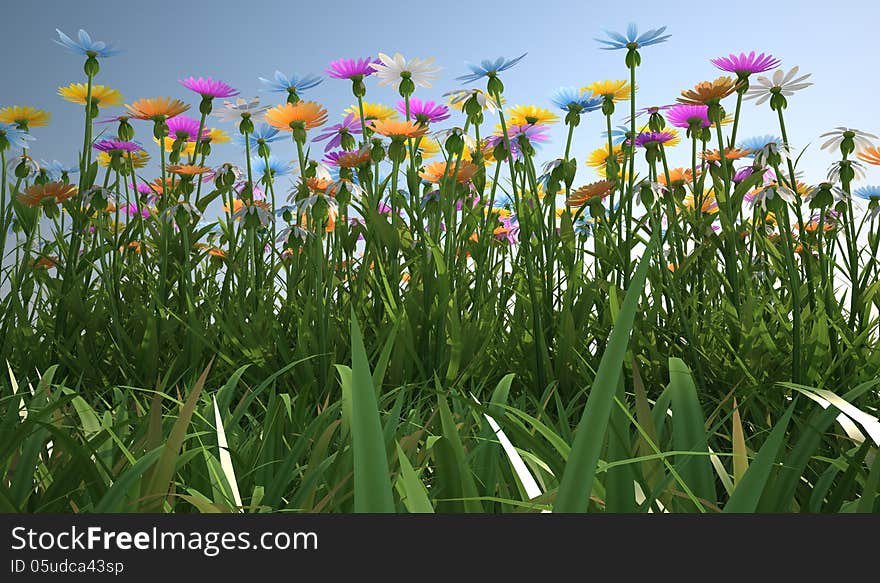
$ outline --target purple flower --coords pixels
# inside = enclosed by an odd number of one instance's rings
[[[189,142],[195,142],[200,123],[197,119],[181,114],[167,120],[166,122],[169,132],[169,137],[175,140],[179,138],[185,138]],[[210,134],[209,128],[202,127],[202,139],[206,139]]]
[[[149,209],[146,207],[141,207],[140,212],[136,204],[131,203],[122,206],[121,209],[124,214],[128,216],[133,217],[140,215],[144,218],[148,218],[150,215]]]
[[[150,185],[142,181],[135,183],[130,183],[130,187],[135,190],[140,194],[145,195],[150,195],[154,194],[154,192]]]
[[[742,53],[738,55],[732,54],[726,57],[723,57],[710,60],[713,65],[718,68],[725,71],[747,76],[754,73],[760,73],[768,71],[777,67],[781,62],[771,55],[762,53],[757,54],[753,51],[748,54]]]
[[[352,114],[348,114],[341,123],[328,127],[320,134],[315,137],[313,141],[319,142],[330,139],[325,148],[325,152],[342,145],[343,136],[355,133],[360,134],[362,131],[359,120]],[[338,152],[337,158],[342,154]]]
[[[517,243],[518,236],[520,229],[518,222],[514,217],[499,217],[500,226],[495,229],[493,234],[498,241],[505,241],[509,244],[512,245]]]
[[[192,91],[199,94],[203,97],[216,98],[226,98],[238,95],[239,91],[233,88],[224,82],[219,80],[215,80],[210,77],[204,78],[200,77],[198,78],[191,77],[179,81],[180,84]]]
[[[426,125],[448,119],[450,115],[447,107],[436,103],[432,101],[423,101],[416,97],[411,97],[409,103],[409,110],[410,116],[423,125]],[[405,100],[399,100],[396,106],[397,110],[404,116],[407,112]]]
[[[527,124],[523,125],[513,125],[508,127],[508,136],[510,143],[511,152],[514,158],[518,157],[520,150],[519,138],[523,136],[533,145],[549,141],[550,137],[546,132],[549,128],[544,125],[538,125]],[[504,141],[503,135],[496,134],[489,137],[486,141],[486,148],[491,149],[496,147]]]
[[[671,132],[662,131],[660,132],[643,132],[636,136],[636,147],[646,147],[660,144],[664,144],[676,138]]]
[[[699,127],[704,128],[710,127],[711,123],[708,117],[708,106],[704,105],[697,105],[682,104],[673,106],[666,111],[665,115],[667,122],[676,127],[690,129],[692,125],[699,124]]]
[[[115,139],[106,139],[93,143],[93,149],[103,152],[119,151],[123,152],[135,152],[140,151],[144,148],[138,143],[133,141],[126,141]]]
[[[381,61],[370,57],[359,59],[350,59],[344,58],[333,61],[329,64],[329,68],[325,71],[330,77],[338,79],[351,79],[357,77],[366,77],[371,75],[376,72],[371,65],[380,63]]]

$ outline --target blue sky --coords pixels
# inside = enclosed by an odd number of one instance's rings
[[[72,36],[83,27],[96,39],[115,42],[125,53],[105,60],[96,82],[119,88],[128,102],[141,97],[168,95],[185,99],[196,109],[199,101],[176,82],[189,75],[219,77],[241,90],[243,96],[261,95],[269,105],[277,102],[277,94],[262,94],[258,76],[270,77],[277,68],[286,73],[322,73],[330,60],[398,51],[409,57],[434,57],[444,71],[432,90],[418,89],[417,97],[440,100],[442,93],[461,86],[453,78],[466,72],[463,62],[529,53],[519,65],[503,75],[508,103],[550,106],[549,95],[560,85],[583,86],[594,80],[626,77],[622,51],[601,51],[594,39],[603,27],[622,31],[630,20],[644,29],[667,25],[671,40],[642,50],[643,64],[638,70],[639,106],[669,103],[693,83],[721,75],[707,60],[730,53],[754,50],[774,53],[786,69],[798,64],[815,84],[790,99],[785,118],[794,147],[810,146],[798,167],[809,181],[821,180],[834,156],[819,151],[818,135],[841,124],[880,134],[874,102],[880,84],[870,61],[879,9],[870,1],[848,2],[845,8],[836,3],[773,2],[740,4],[679,2],[485,1],[419,3],[397,1],[251,2],[108,2],[58,0],[6,3],[0,34],[6,49],[0,105],[31,105],[52,111],[52,125],[35,129],[34,157],[73,163],[82,138],[82,108],[62,100],[56,93],[58,86],[83,81],[82,60],[52,42],[56,26]],[[332,120],[352,102],[349,82],[329,79],[306,95],[328,107]],[[747,102],[739,135],[779,133],[775,113]],[[573,152],[581,160],[600,143],[604,120],[598,112],[586,117],[577,130]],[[368,79],[367,100],[393,104],[398,95]],[[555,141],[541,149],[542,160],[560,156],[564,147],[563,129],[554,129]],[[244,160],[234,145],[215,147],[214,163]],[[155,151],[149,125],[143,124],[135,137]],[[272,151],[285,159],[296,157],[291,143]],[[578,183],[594,180],[591,170],[580,164]],[[688,148],[681,147],[674,160],[688,160]],[[880,171],[871,168],[868,181],[880,182]],[[622,123],[626,108],[620,107],[617,121]]]

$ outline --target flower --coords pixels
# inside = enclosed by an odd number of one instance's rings
[[[574,87],[559,87],[551,96],[551,100],[559,109],[576,113],[584,113],[596,110],[601,108],[603,100],[595,96],[589,95],[582,91]]]
[[[754,157],[755,153],[761,150],[766,146],[770,144],[775,144],[781,148],[784,144],[781,138],[771,135],[760,135],[747,138],[742,140],[737,144],[737,148],[741,150],[746,150],[750,151],[747,157]]]
[[[867,163],[874,165],[880,165],[880,148],[874,147],[868,147],[861,151],[857,155],[859,159]]]
[[[202,137],[203,140],[211,143],[218,144],[228,143],[231,139],[229,135],[223,130],[219,128],[211,128],[207,130],[207,134]]]
[[[91,91],[91,98],[93,102],[100,106],[105,107],[118,106],[123,104],[123,96],[119,91],[104,85],[93,85]],[[88,87],[86,84],[78,83],[71,83],[69,86],[58,88],[58,94],[68,101],[82,105],[87,105]]]
[[[126,141],[115,139],[106,139],[94,143],[93,148],[98,151],[103,152],[135,152],[143,149],[139,143],[131,141]]]
[[[65,174],[68,175],[77,174],[79,171],[79,165],[66,165],[54,159],[51,163],[43,161],[40,164],[43,170],[45,170],[50,180],[56,181],[60,181]]]
[[[255,128],[254,132],[249,133],[246,140],[250,143],[250,147],[254,149],[258,148],[260,144],[267,144],[278,140],[282,137],[279,133],[279,130],[267,124],[264,123]],[[244,149],[246,143],[244,135],[238,134],[234,138],[236,144]]]
[[[174,164],[167,167],[168,172],[184,176],[191,176],[205,174],[211,172],[211,169],[200,165],[180,164]]]
[[[674,168],[669,170],[669,182],[673,187],[683,185],[692,181],[693,177],[693,171],[689,168]],[[663,186],[667,186],[666,173],[664,172],[658,174],[657,181]]]
[[[558,121],[558,116],[547,109],[529,105],[517,105],[507,110],[508,120],[511,125],[533,125],[537,124],[546,125]]]
[[[257,174],[267,178],[276,178],[288,175],[293,171],[293,167],[290,163],[282,161],[270,155],[268,161],[262,157],[254,159],[252,167],[253,171]]]
[[[159,97],[155,98],[140,99],[129,105],[125,106],[133,118],[144,120],[162,120],[174,117],[188,110],[190,106],[177,99],[173,99],[169,97]]]
[[[495,77],[499,73],[509,69],[513,67],[525,57],[527,53],[525,53],[520,56],[513,59],[508,59],[504,57],[499,57],[493,61],[488,59],[482,61],[479,65],[467,62],[464,64],[472,72],[462,76],[456,77],[456,80],[467,82],[472,82],[484,77]]]
[[[417,150],[422,159],[425,160],[430,158],[440,153],[441,149],[442,149],[440,144],[436,139],[428,138],[424,138],[419,141]],[[464,148],[462,154],[462,159],[470,161],[471,158],[470,153],[468,148]],[[407,150],[407,156],[410,154]]]
[[[703,214],[717,214],[719,211],[719,207],[714,195],[711,191],[702,196],[701,209],[700,209]],[[693,193],[688,193],[682,201],[684,208],[695,211],[696,203]]]
[[[51,114],[48,112],[34,108],[30,106],[8,106],[0,109],[0,123],[15,124],[19,126],[19,129],[26,129],[32,127],[39,127],[48,125]]]
[[[515,157],[519,155],[521,148],[519,138],[527,139],[530,144],[536,144],[549,141],[550,137],[546,132],[548,126],[527,124],[529,125],[512,125],[508,127],[507,135],[510,143],[511,154]],[[487,147],[493,149],[504,142],[504,136],[500,132],[500,128],[495,127],[497,133],[487,138]]]
[[[292,124],[299,123],[304,124],[304,129],[312,129],[323,125],[327,120],[327,111],[321,107],[318,103],[309,101],[301,101],[294,104],[288,103],[271,108],[266,113],[266,122],[277,129],[284,131],[292,131]]]
[[[78,32],[78,40],[74,41],[60,30],[56,29],[59,39],[52,39],[56,43],[67,48],[70,52],[84,56],[106,58],[120,53],[122,51],[115,48],[110,44],[100,41],[93,41],[88,33],[81,28]]]
[[[734,160],[746,157],[752,152],[748,150],[741,150],[737,148],[728,148],[724,150],[724,156],[726,160]],[[699,155],[703,160],[717,162],[721,160],[719,151],[717,150],[710,150],[702,152]]]
[[[509,217],[499,216],[498,219],[501,225],[493,230],[493,235],[497,240],[506,242],[510,245],[516,244],[518,240],[518,236],[520,229],[518,222],[514,217]]]
[[[341,123],[328,127],[320,134],[312,140],[320,143],[320,141],[329,140],[325,147],[325,152],[341,146],[343,140],[343,136],[350,135],[355,133],[360,134],[362,130],[360,124],[353,114],[348,114]]]
[[[581,92],[590,92],[593,96],[618,101],[624,101],[629,99],[631,94],[631,88],[629,84],[626,80],[604,80],[591,83],[585,87],[581,88]]]
[[[399,116],[394,109],[383,104],[363,102],[363,113],[365,121],[374,120],[395,119]],[[360,120],[360,109],[358,105],[353,105],[345,110],[345,113],[354,115],[356,119]]]
[[[612,181],[604,180],[582,186],[573,192],[566,202],[569,206],[583,206],[597,200],[602,200],[612,192],[616,187],[616,183]]]
[[[239,91],[222,81],[213,79],[210,77],[204,78],[200,77],[196,78],[191,76],[178,82],[184,87],[200,95],[204,98],[225,98],[238,95]]]
[[[123,158],[126,164],[128,162],[128,158],[130,155],[132,165],[135,169],[144,168],[148,163],[150,159],[150,155],[145,150],[140,150],[131,152]],[[99,152],[97,161],[101,167],[109,167],[112,159],[110,153],[106,152]]]
[[[738,83],[732,78],[727,76],[723,76],[711,81],[704,81],[699,83],[689,90],[683,90],[681,93],[682,97],[677,98],[677,102],[694,105],[707,105],[711,102],[720,100],[730,95],[737,89]]]
[[[650,132],[642,132],[637,135],[635,140],[636,146],[646,148],[651,146],[664,145],[672,141],[677,137],[670,131]]]
[[[596,168],[597,173],[604,178],[606,175],[606,168],[608,159],[610,156],[607,145],[591,152],[586,161],[586,165]],[[622,150],[622,145],[612,145],[612,154],[616,157],[618,164],[622,164],[624,159],[624,154]]]
[[[745,76],[756,73],[762,73],[775,68],[780,64],[780,61],[771,55],[763,53],[757,55],[753,51],[748,54],[742,53],[738,55],[732,54],[728,56],[709,60],[713,65],[719,69],[736,74],[739,76]]]
[[[167,125],[169,133],[168,137],[174,140],[181,139],[185,141],[194,142],[196,141],[199,130],[200,121],[194,118],[182,114],[168,120]],[[210,132],[208,128],[202,127],[202,139],[206,138]]]
[[[853,195],[868,201],[875,202],[880,202],[880,186],[867,186],[861,187],[853,191]]]
[[[435,162],[427,165],[423,171],[418,175],[425,180],[432,183],[439,183],[444,176],[451,176],[455,169],[455,165],[444,162]],[[456,177],[456,182],[463,184],[469,182],[480,167],[472,163],[463,160],[458,163],[458,169]]]
[[[861,179],[865,177],[865,168],[863,164],[856,160],[838,160],[830,166],[827,176],[830,182],[840,182],[842,172],[846,169],[852,172],[854,178]]]
[[[690,129],[692,127],[708,128],[711,124],[708,115],[708,106],[700,104],[699,105],[679,104],[671,107],[666,111],[665,116],[667,122],[671,125],[680,128]]]
[[[301,76],[294,74],[289,77],[280,71],[276,70],[274,74],[274,79],[270,79],[259,77],[259,81],[265,86],[267,92],[284,93],[297,95],[301,92],[315,87],[324,81],[323,79],[315,75],[307,75]]]
[[[6,123],[0,123],[0,151],[4,150],[8,147],[19,149],[23,149],[28,147],[28,142],[36,139],[26,131],[17,128],[14,124]]]
[[[325,157],[325,161],[331,165],[342,168],[353,168],[371,161],[369,148],[365,147],[355,151],[341,151],[329,152]]]
[[[448,98],[450,105],[456,109],[461,111],[468,100],[474,97],[483,110],[487,110],[493,113],[499,109],[499,102],[493,97],[486,92],[480,89],[462,89],[444,93],[443,95]]]
[[[380,85],[392,85],[395,89],[399,88],[401,81],[405,78],[410,79],[413,84],[426,88],[431,88],[431,82],[437,78],[437,74],[441,69],[433,65],[433,58],[422,59],[414,58],[408,61],[399,53],[395,53],[392,58],[383,53],[379,53],[379,62],[375,62],[370,65],[376,72]]]
[[[371,122],[370,128],[375,132],[389,138],[406,139],[420,137],[426,133],[427,127],[410,120],[406,121],[402,121],[385,119],[378,119]]]
[[[410,116],[423,125],[434,123],[448,119],[450,116],[448,108],[444,105],[438,104],[433,101],[423,101],[415,96],[409,99],[409,112]],[[398,111],[403,115],[407,115],[407,107],[406,100],[398,100],[396,107]]]
[[[372,65],[379,65],[382,61],[370,57],[358,59],[341,58],[333,61],[329,64],[329,68],[325,71],[330,77],[338,79],[346,79],[361,78],[369,76],[377,71]]]
[[[222,109],[214,111],[214,115],[223,121],[232,122],[238,122],[246,118],[256,121],[262,121],[269,106],[260,106],[259,97],[254,97],[250,99],[237,98],[233,101],[224,101]]]
[[[629,23],[625,35],[605,29],[602,30],[611,40],[595,38],[594,40],[609,46],[599,47],[604,50],[635,49],[661,43],[668,39],[672,35],[663,35],[666,29],[666,26],[650,30],[640,35],[639,36],[637,26],[633,23]]]
[[[786,186],[775,182],[772,182],[757,189],[751,193],[753,205],[761,204],[762,210],[766,211],[767,205],[767,201],[773,199],[777,196],[789,204],[797,204],[798,200],[797,194]]]
[[[808,74],[796,78],[799,69],[796,65],[787,74],[780,70],[775,71],[771,80],[764,76],[760,76],[756,78],[757,84],[751,86],[744,96],[745,100],[757,99],[756,104],[760,105],[769,100],[774,94],[780,94],[784,97],[789,97],[797,91],[812,85],[812,82],[806,82],[804,81],[812,75]]]
[[[876,135],[853,128],[842,127],[838,127],[831,131],[825,133],[820,136],[820,138],[830,138],[822,144],[821,149],[835,149],[839,148],[844,139],[850,138],[857,149],[868,149],[872,147],[871,139],[878,139]]]
[[[48,182],[44,184],[34,184],[22,192],[17,195],[17,199],[21,204],[31,207],[36,207],[46,204],[52,204],[56,205],[62,203],[71,198],[77,193],[77,186],[62,182]]]
[[[193,156],[195,153],[195,142],[189,142],[188,140],[180,150],[180,154],[187,157]],[[175,139],[171,137],[164,137],[161,144],[165,152],[170,152],[174,151],[175,143]],[[153,140],[157,145],[161,142],[154,137]]]

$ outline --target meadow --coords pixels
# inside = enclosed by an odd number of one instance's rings
[[[100,74],[103,60],[121,57],[113,44],[59,31],[56,42],[70,54],[73,83],[59,88],[57,98],[82,106],[82,147],[65,163],[39,159],[40,128],[50,123],[50,113],[25,105],[0,106],[0,359],[0,509],[4,512],[487,512],[873,512],[880,511],[878,297],[880,186],[862,185],[866,165],[880,165],[873,129],[833,128],[817,137],[784,122],[811,76],[767,53],[740,53],[711,59],[720,76],[670,91],[666,105],[638,103],[638,72],[651,65],[651,46],[671,40],[664,27],[641,32],[632,24],[625,32],[601,31],[595,47],[620,54],[620,79],[584,79],[582,87],[536,88],[535,106],[506,103],[504,78],[527,55],[449,66],[461,88],[435,102],[423,97],[442,76],[433,59],[384,54],[333,60],[321,76],[274,74],[260,97],[242,97],[232,84],[205,76],[178,80],[192,98],[146,97],[127,102]],[[827,180],[805,184],[797,144],[810,139],[828,156]],[[758,107],[772,110],[779,123],[758,136],[742,136],[739,123]],[[573,151],[572,138],[587,116],[605,126],[592,152]],[[320,104],[320,94],[349,92],[352,107],[330,114]],[[369,100],[373,86],[393,86],[401,98],[389,106]],[[240,150],[237,160],[218,159],[211,147],[233,140]],[[563,125],[567,143],[551,144],[548,127]],[[272,154],[284,144],[296,147],[294,161]],[[670,164],[671,148],[685,152],[681,168]]]

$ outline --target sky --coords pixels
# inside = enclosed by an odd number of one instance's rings
[[[820,182],[837,154],[819,151],[819,135],[840,125],[880,134],[880,121],[873,114],[880,81],[870,60],[880,8],[871,0],[856,0],[845,4],[785,1],[756,3],[655,1],[603,2],[540,0],[418,2],[327,0],[316,2],[286,1],[129,2],[37,0],[5,3],[0,38],[6,48],[0,105],[31,105],[53,112],[50,127],[34,129],[33,157],[74,165],[82,140],[82,109],[57,95],[57,87],[84,80],[82,60],[51,41],[57,27],[72,37],[82,27],[96,39],[114,43],[126,52],[102,61],[97,82],[119,89],[127,101],[166,94],[189,102],[197,116],[198,99],[177,82],[190,75],[219,77],[240,90],[243,97],[260,95],[266,104],[278,104],[280,95],[263,93],[258,77],[271,77],[276,69],[289,74],[323,73],[331,59],[399,52],[410,57],[434,57],[443,71],[432,89],[417,89],[416,96],[440,101],[444,92],[462,87],[454,77],[467,73],[464,62],[527,53],[526,59],[502,75],[508,104],[532,104],[551,108],[551,92],[561,85],[583,86],[595,80],[627,78],[623,51],[602,51],[595,40],[605,28],[621,31],[632,21],[642,30],[667,25],[668,42],[642,49],[642,66],[637,70],[638,106],[670,104],[682,90],[723,74],[709,63],[710,58],[751,50],[773,53],[786,69],[798,65],[815,84],[790,98],[785,115],[790,140],[796,150],[809,146],[798,167],[808,182]],[[353,101],[349,82],[328,79],[304,95],[326,106],[334,124]],[[580,160],[602,143],[603,117],[599,111],[585,116],[575,134],[572,153]],[[777,117],[768,107],[746,102],[739,135],[778,134]],[[367,100],[393,104],[399,98],[393,89],[377,86],[375,78],[367,80]],[[554,128],[554,141],[539,150],[539,162],[563,155],[564,127]],[[243,154],[232,144],[215,147],[214,162],[243,162]],[[156,154],[150,124],[141,123],[135,137]],[[292,143],[275,142],[272,153],[288,160],[296,156]],[[688,163],[690,150],[685,143],[671,154],[672,165]],[[580,163],[577,184],[597,179],[591,169]],[[866,183],[880,183],[880,168],[871,167]],[[619,107],[615,123],[623,123],[628,107]],[[238,128],[216,122],[231,134]],[[313,146],[313,158],[323,149]],[[453,122],[463,126],[463,116]]]

